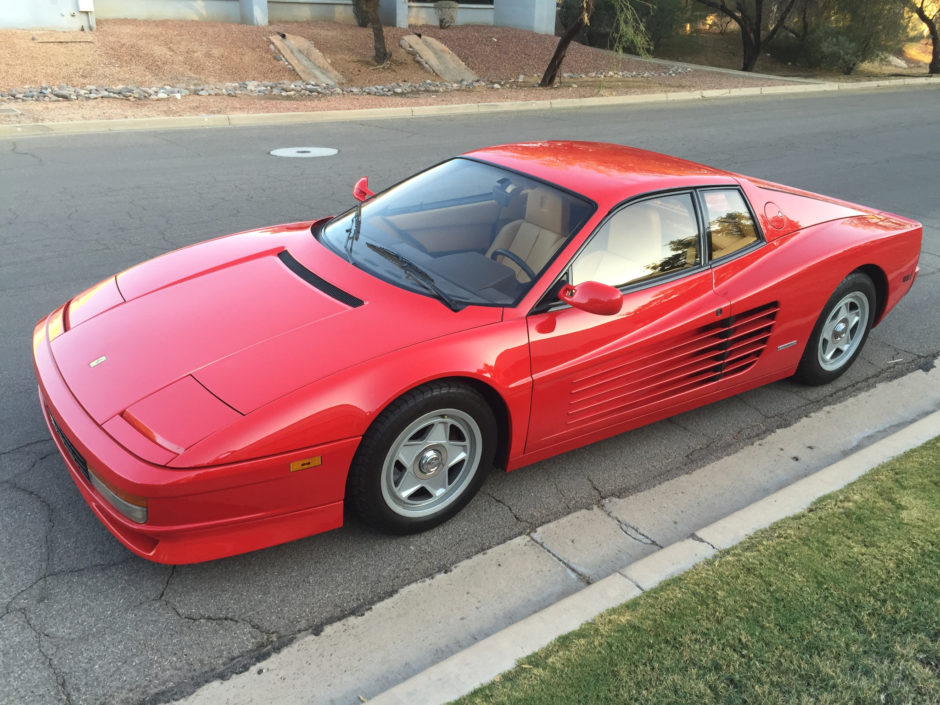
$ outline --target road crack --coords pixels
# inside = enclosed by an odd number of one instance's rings
[[[36,445],[48,443],[52,443],[51,438],[43,438],[37,440],[28,442],[19,446],[6,450],[0,452],[0,457],[22,451]]]
[[[7,481],[3,484],[9,485],[10,487],[36,499],[44,509],[46,513],[46,527],[43,539],[43,543],[44,549],[39,572],[40,577],[27,588],[28,589],[39,583],[47,577],[51,561],[52,551],[52,531],[54,528],[54,510],[51,504],[43,497],[34,491],[23,487],[11,481]],[[6,604],[4,609],[8,611],[14,599],[15,599],[26,590],[18,592]]]
[[[18,610],[28,628],[35,634],[36,638],[37,648],[44,659],[56,682],[56,686],[64,701],[68,705],[72,705],[73,701],[66,685],[65,677],[57,668],[54,661],[43,645],[43,639],[53,640],[52,636],[42,631],[32,623],[26,610]]]
[[[601,503],[600,507],[608,517],[615,521],[621,530],[625,535],[633,540],[643,544],[663,548],[658,542],[635,526],[623,520],[611,512],[608,507]]]
[[[590,485],[597,496],[597,503],[601,502],[605,498],[604,495],[591,476],[585,473],[585,477]]]
[[[710,547],[716,551],[721,550],[713,544],[709,542],[696,533],[692,533],[689,537],[693,540],[704,544]]]
[[[526,527],[530,527],[531,523],[521,518],[509,504],[503,500],[497,497],[490,492],[484,490],[483,494],[496,502],[506,508],[516,521]]]
[[[14,141],[11,145],[10,153],[20,156],[25,156],[30,157],[35,160],[40,164],[43,164],[43,160],[39,157],[33,153],[29,152],[20,151],[19,148],[18,143]]]
[[[706,439],[711,441],[710,437],[700,431],[695,430],[677,421],[675,417],[670,417],[666,419],[666,420],[673,425],[686,432],[694,436]]]
[[[556,478],[552,477],[551,482],[553,487],[559,496],[562,500],[568,513],[571,513],[573,510],[565,494],[562,490]]]
[[[572,563],[555,551],[549,546],[539,537],[533,533],[528,536],[533,542],[545,551],[570,572],[574,575],[582,582],[589,586],[593,581],[587,574],[580,570]]]
[[[203,615],[190,615],[183,612],[169,599],[165,595],[166,589],[174,572],[172,569],[163,589],[155,601],[166,605],[176,616],[182,620],[190,622],[228,623],[248,627],[259,635],[263,646],[269,646],[281,640],[281,635],[276,632],[272,632],[244,617],[239,617]]]
[[[0,484],[9,484],[15,488],[20,489],[20,487],[11,481],[32,471],[36,466],[47,459],[58,455],[58,449],[53,449],[47,453],[33,460],[28,466],[17,471],[4,480],[0,481]]]

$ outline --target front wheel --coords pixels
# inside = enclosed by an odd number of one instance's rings
[[[374,527],[396,533],[411,533],[425,530],[444,522],[465,506],[478,490],[492,464],[496,443],[497,430],[493,414],[483,397],[473,389],[456,383],[442,382],[427,385],[406,393],[383,412],[365,435],[351,467],[348,488],[351,502],[363,520]]]
[[[816,323],[797,370],[796,379],[808,385],[820,385],[833,381],[848,369],[860,353],[873,324],[876,301],[875,287],[867,275],[857,272],[848,276],[837,288],[828,301]]]

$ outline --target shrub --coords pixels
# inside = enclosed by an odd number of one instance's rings
[[[830,0],[823,5],[811,22],[800,28],[802,31],[789,36],[779,35],[772,45],[772,52],[776,58],[804,67],[836,70],[848,75],[861,63],[899,48],[905,37],[904,4],[890,0]]]
[[[650,41],[655,49],[661,40],[676,34],[684,23],[694,21],[697,16],[704,15],[697,3],[690,4],[684,0],[658,0],[654,3],[643,0],[629,0],[630,5],[643,25]],[[616,5],[614,0],[595,0],[593,12],[590,23],[576,38],[578,42],[592,46],[606,49],[613,48],[616,23]],[[561,33],[575,21],[580,10],[581,0],[562,0],[557,15],[557,25]],[[633,46],[628,43],[623,49],[635,53],[643,53],[638,46]]]

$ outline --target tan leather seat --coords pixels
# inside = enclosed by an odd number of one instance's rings
[[[656,209],[652,204],[640,203],[627,208],[613,217],[595,239],[599,241],[595,248],[594,243],[572,266],[572,278],[575,284],[587,281],[597,281],[614,287],[653,274],[663,255],[661,243],[661,219]],[[606,233],[606,243],[602,240]]]
[[[524,218],[509,223],[501,229],[486,255],[491,257],[496,249],[505,249],[517,255],[536,273],[545,266],[564,241],[563,230],[563,205],[561,196],[542,190],[528,191]],[[529,277],[513,260],[508,257],[497,254],[495,260],[513,269],[519,281],[528,281]]]

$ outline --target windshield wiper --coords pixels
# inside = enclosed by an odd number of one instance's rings
[[[390,249],[370,242],[367,246],[389,261],[399,266],[408,277],[435,295],[452,310],[456,312],[465,308],[456,302],[439,288],[431,275],[409,259]]]
[[[352,264],[352,250],[355,243],[359,238],[361,227],[361,212],[362,204],[360,201],[357,205],[355,214],[353,216],[350,226],[347,230],[347,237],[344,248],[346,253],[347,260]]]

